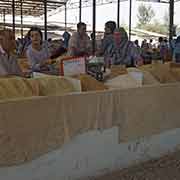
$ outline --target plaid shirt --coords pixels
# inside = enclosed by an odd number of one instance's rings
[[[77,56],[83,54],[90,54],[91,50],[91,42],[87,34],[83,35],[85,36],[80,36],[78,32],[75,32],[71,37],[69,42],[68,53],[71,56]]]

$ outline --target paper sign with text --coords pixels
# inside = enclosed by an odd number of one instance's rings
[[[61,72],[60,74],[65,76],[69,76],[81,74],[87,73],[86,72],[85,57],[74,57],[72,58],[73,57],[69,58],[62,59],[61,64],[61,68],[60,72]]]

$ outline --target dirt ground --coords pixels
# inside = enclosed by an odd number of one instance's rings
[[[152,160],[148,162],[125,169],[110,173],[106,175],[100,177],[94,178],[89,178],[89,180],[180,180],[180,151],[175,153],[167,155],[161,158],[156,160]]]

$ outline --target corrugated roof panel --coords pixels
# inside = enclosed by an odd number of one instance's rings
[[[44,14],[44,0],[15,0],[15,13],[16,15],[20,15],[21,13],[21,2],[22,4],[22,9],[23,15],[28,16],[39,16]],[[0,13],[11,14],[12,14],[12,0],[0,0]],[[47,11],[51,11],[56,9],[64,5],[67,1],[68,0],[47,0]]]

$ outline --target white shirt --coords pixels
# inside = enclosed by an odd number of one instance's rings
[[[44,61],[48,60],[50,56],[49,49],[48,51],[48,46],[49,45],[46,44],[42,45],[42,49],[39,51],[36,50],[32,48],[32,45],[29,46],[26,52],[26,57],[27,55],[28,60],[30,63],[32,70],[39,71],[40,69],[40,64]]]

